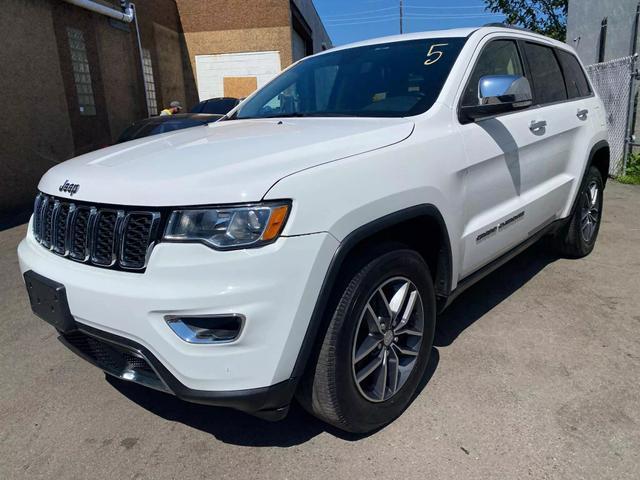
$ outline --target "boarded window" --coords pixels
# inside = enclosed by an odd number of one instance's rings
[[[79,111],[81,115],[85,115],[92,116],[96,115],[96,110],[94,94],[92,86],[91,76],[84,35],[82,31],[74,28],[67,27],[68,38],[72,65],[78,101]]]
[[[158,114],[158,106],[152,60],[150,51],[147,49],[143,49],[142,52],[144,81],[146,98],[148,109],[149,116],[154,116]]]
[[[224,97],[245,98],[257,89],[257,78],[253,76],[249,77],[223,77],[224,93]]]

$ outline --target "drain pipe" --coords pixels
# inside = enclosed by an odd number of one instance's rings
[[[147,109],[147,117],[151,117],[151,113],[150,102],[147,94],[145,81],[144,66],[143,52],[140,33],[138,23],[138,19],[136,7],[134,3],[130,2],[128,4],[128,8],[132,11],[134,24],[136,32],[136,35],[138,50],[140,65],[140,70],[142,77],[142,83],[145,100],[145,102]]]
[[[638,146],[634,135],[635,121],[634,109],[636,100],[636,82],[639,78],[638,66],[637,40],[640,23],[640,1],[636,7],[631,43],[630,54],[633,58],[632,63],[632,69],[629,87],[629,102],[627,108],[627,120],[625,142],[623,152],[622,175],[626,175],[626,169],[630,154],[633,150],[633,148]]]
[[[117,10],[95,2],[91,0],[64,0],[65,2],[94,12],[126,23],[131,23],[134,18],[134,10],[130,5],[126,6],[126,2],[121,2],[123,9],[122,11]]]

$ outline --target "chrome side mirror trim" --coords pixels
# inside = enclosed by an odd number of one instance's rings
[[[478,83],[478,103],[475,105],[463,105],[460,109],[461,120],[474,121],[483,118],[520,109],[526,108],[532,105],[533,101],[533,96],[530,84],[526,77],[517,75],[493,75],[481,77]]]

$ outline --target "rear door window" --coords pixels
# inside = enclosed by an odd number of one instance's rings
[[[585,74],[577,58],[571,53],[561,50],[557,50],[557,54],[565,77],[569,98],[577,98],[589,96],[592,92]]]
[[[525,47],[526,55],[531,72],[535,102],[541,105],[565,100],[568,98],[563,75],[558,61],[552,48],[539,44],[526,42]]]

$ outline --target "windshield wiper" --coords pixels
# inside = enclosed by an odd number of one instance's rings
[[[290,113],[285,113],[274,115],[257,116],[239,117],[237,115],[230,119],[244,120],[245,119],[266,119],[289,118],[319,117],[355,117],[358,115],[349,114],[345,113],[327,112],[292,112]]]
[[[272,118],[298,118],[310,116],[312,115],[308,113],[298,112],[292,112],[290,113],[285,113],[274,115],[261,116],[251,117],[252,118],[258,118],[256,119],[263,118],[267,119]]]

